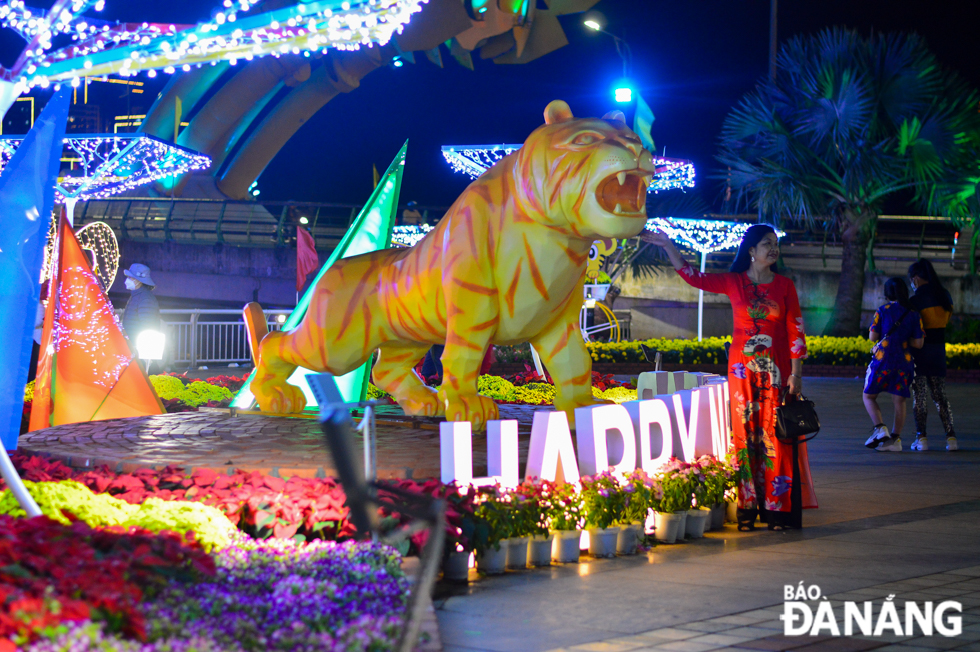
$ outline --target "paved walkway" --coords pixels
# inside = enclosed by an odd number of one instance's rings
[[[862,407],[860,380],[806,379],[805,393],[816,402],[825,428],[809,449],[820,509],[804,512],[804,531],[738,533],[732,525],[701,540],[654,548],[646,555],[608,560],[595,560],[481,579],[436,602],[445,652],[579,650],[615,652],[655,650],[698,652],[719,649],[784,650],[848,650],[883,649],[910,652],[951,648],[980,651],[980,411],[980,389],[975,385],[949,385],[961,451],[947,454],[934,407],[930,417],[933,451],[918,454],[907,451],[897,454],[872,452],[862,446],[871,424]],[[963,634],[954,638],[936,636],[903,640],[896,636],[836,638],[782,637],[783,586],[818,585],[831,600],[879,601],[894,593],[896,600],[939,601],[949,596],[963,603]]]

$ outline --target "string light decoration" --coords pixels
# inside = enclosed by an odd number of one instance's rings
[[[106,198],[167,177],[183,175],[186,171],[207,169],[211,162],[210,158],[188,149],[161,140],[143,133],[104,135],[71,135],[64,138],[65,157],[80,159],[78,175],[59,177],[56,187],[57,201],[64,203],[70,200],[83,201]],[[22,140],[23,136],[0,137],[0,171],[5,166]]]
[[[693,163],[687,160],[653,156],[653,162],[657,171],[649,188],[650,192],[658,193],[665,190],[691,188],[695,187],[695,169]]]
[[[474,179],[478,177],[504,157],[521,148],[523,144],[501,144],[499,145],[445,146],[441,148],[443,156],[455,172],[462,172]]]
[[[741,222],[688,218],[653,218],[648,220],[645,229],[651,231],[661,230],[672,240],[693,249],[701,254],[700,272],[705,273],[707,254],[723,250],[738,247],[747,230],[752,224]],[[699,290],[698,319],[698,340],[702,341],[703,321],[703,290]],[[775,229],[777,236],[781,238],[787,234],[779,229]]]
[[[391,244],[395,246],[404,247],[411,247],[418,243],[426,234],[432,231],[433,227],[427,224],[419,225],[401,225],[393,227]]]
[[[502,144],[498,145],[444,146],[440,150],[454,172],[462,172],[475,179],[503,158],[521,148],[522,144]],[[687,160],[653,156],[656,172],[648,190],[655,193],[672,189],[692,188],[695,184],[695,169],[693,163]]]
[[[113,231],[109,225],[103,222],[92,222],[74,232],[83,251],[92,252],[90,266],[102,289],[107,292],[113,284],[118,272],[120,257],[120,252],[117,239]],[[55,250],[57,246],[57,220],[52,220],[46,245],[40,280],[42,284],[53,277],[55,266]]]
[[[268,55],[326,53],[328,48],[352,50],[386,44],[429,0],[327,0],[300,4],[250,16],[239,16],[255,5],[247,0],[224,0],[224,6],[212,14],[212,20],[196,25],[125,24],[96,26],[79,15],[89,8],[101,9],[102,0],[58,0],[46,16],[34,16],[21,0],[7,0],[0,8],[0,20],[4,26],[10,26],[25,38],[30,37],[27,47],[13,68],[0,71],[0,77],[20,85],[23,90],[38,86],[44,88],[53,83],[68,82],[77,87],[84,77],[115,75],[132,76],[142,71],[162,70],[168,74],[226,60],[233,64]],[[52,35],[71,32],[74,44],[50,53]]]

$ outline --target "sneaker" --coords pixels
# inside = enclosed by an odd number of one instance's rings
[[[926,436],[919,436],[910,447],[912,451],[928,451],[928,444]]]
[[[946,451],[958,451],[958,445],[956,437],[948,437],[947,440]]]
[[[881,442],[876,449],[877,451],[886,452],[901,452],[902,448],[901,437],[894,437]]]
[[[891,436],[887,426],[883,424],[878,424],[873,429],[871,436],[865,441],[865,446],[872,449],[876,449],[881,442],[890,438]]]

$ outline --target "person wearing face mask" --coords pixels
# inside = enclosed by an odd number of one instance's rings
[[[161,319],[158,301],[152,293],[155,285],[150,275],[150,270],[145,264],[133,263],[129,269],[123,270],[125,277],[125,287],[131,291],[131,296],[125,307],[122,322],[123,328],[126,336],[131,342],[131,348],[135,349],[136,338],[144,329],[160,330]]]
[[[778,235],[770,225],[758,224],[747,229],[729,273],[701,273],[685,261],[665,233],[645,232],[640,238],[663,248],[683,280],[695,288],[728,295],[733,309],[734,331],[728,361],[732,416],[733,443],[740,470],[738,485],[738,528],[743,531],[754,530],[757,516],[772,530],[802,527],[802,508],[817,508],[805,443],[798,444],[795,457],[792,444],[780,442],[776,436],[776,409],[780,404],[785,391],[798,396],[802,389],[802,362],[807,353],[803,320],[795,284],[789,279],[774,272],[779,253]]]
[[[952,300],[950,294],[943,286],[931,262],[925,259],[920,259],[909,267],[908,273],[914,292],[909,305],[920,314],[925,334],[925,343],[921,348],[912,351],[915,367],[915,375],[912,382],[913,414],[916,425],[916,439],[911,447],[913,451],[928,451],[926,432],[928,405],[927,390],[936,406],[946,435],[946,451],[958,451],[950,406],[945,390],[946,363],[945,330],[952,315]]]

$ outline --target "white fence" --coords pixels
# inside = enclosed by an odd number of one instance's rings
[[[251,351],[247,340],[246,327],[240,310],[180,310],[169,309],[160,311],[165,328],[166,340],[166,364],[193,368],[203,364],[218,364],[245,363],[251,361]],[[266,316],[269,330],[278,330],[291,311],[287,310],[266,310]]]

